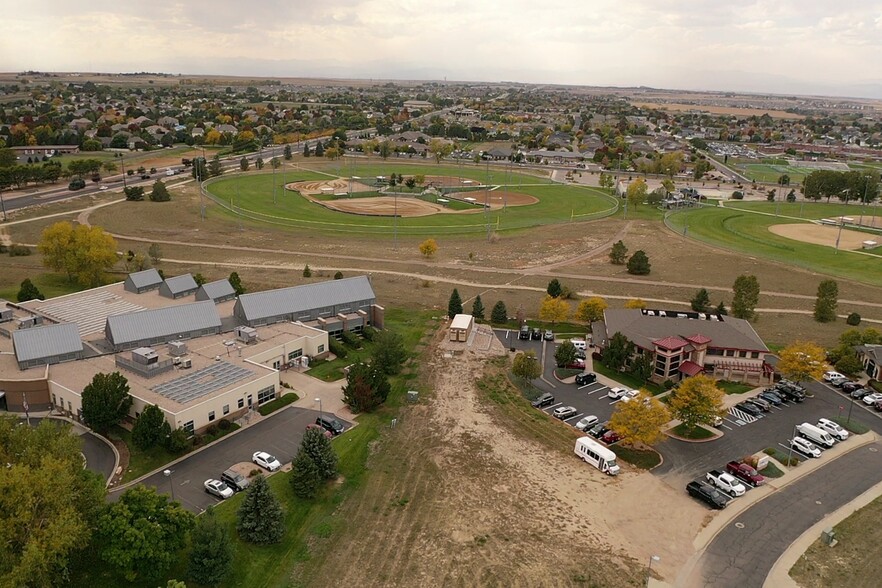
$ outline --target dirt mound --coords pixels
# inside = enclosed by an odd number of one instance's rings
[[[356,198],[350,199],[344,198],[325,201],[315,201],[321,205],[330,209],[346,213],[373,216],[392,216],[396,214],[400,217],[416,217],[433,215],[438,213],[453,212],[439,205],[410,197],[398,197],[385,196],[369,198]]]
[[[376,189],[360,182],[351,182],[346,179],[339,178],[335,179],[318,181],[302,181],[289,183],[285,185],[286,189],[299,192],[304,195],[314,195],[328,193],[346,193],[350,191],[355,192],[362,192],[371,191]]]

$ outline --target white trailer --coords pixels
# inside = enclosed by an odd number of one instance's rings
[[[620,468],[616,462],[617,457],[615,453],[590,437],[585,436],[576,440],[574,451],[577,456],[606,474],[613,476],[619,474]]]

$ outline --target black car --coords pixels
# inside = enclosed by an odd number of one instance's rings
[[[862,388],[864,387],[851,391],[850,396],[855,399],[863,399],[863,398],[874,391],[869,388]]]
[[[549,393],[544,393],[530,403],[533,407],[540,408],[553,404],[556,401],[553,395]]]
[[[690,496],[697,498],[715,509],[722,509],[727,506],[728,500],[724,497],[722,493],[717,490],[707,483],[700,481],[694,481],[687,484],[686,489]]]
[[[756,417],[761,416],[762,410],[754,404],[745,401],[739,403],[734,406],[744,412],[752,416]]]
[[[806,389],[802,386],[796,383],[786,379],[781,379],[778,384],[780,386],[784,386],[789,387],[798,391],[799,392],[805,393]]]
[[[529,340],[530,338],[530,328],[526,325],[522,325],[520,328],[519,335],[519,339],[522,340]]]
[[[249,486],[249,480],[241,474],[231,469],[224,471],[221,475],[221,481],[225,483],[235,491],[243,491]]]
[[[805,399],[805,393],[798,390],[798,389],[789,386],[779,387],[775,391],[776,394],[780,394],[785,398],[790,401],[797,402],[803,402]]]
[[[85,188],[86,184],[84,180],[80,178],[76,178],[69,183],[69,190],[74,191],[79,190]]]
[[[576,375],[575,379],[575,383],[580,386],[582,386],[590,384],[595,383],[597,379],[596,374],[588,372],[589,373],[583,373]]]
[[[542,333],[540,329],[536,328],[534,328],[531,333],[531,339],[534,340],[541,340],[542,338]]]
[[[745,402],[752,404],[758,408],[763,412],[769,412],[771,409],[771,403],[761,398],[752,398],[745,400]]]
[[[856,390],[862,388],[861,384],[857,382],[846,382],[840,388],[843,393],[850,394]]]
[[[592,437],[599,439],[601,437],[610,429],[604,424],[596,424],[592,428],[588,430],[588,434]]]
[[[783,405],[784,401],[779,395],[774,392],[766,390],[757,395],[761,398],[772,404],[774,406],[778,406]]]
[[[315,423],[336,436],[344,432],[346,427],[337,419],[330,416],[323,416],[317,417]]]

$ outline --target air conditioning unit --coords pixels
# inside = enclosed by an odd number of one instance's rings
[[[149,365],[158,363],[159,357],[154,349],[146,347],[134,349],[131,353],[132,361],[142,365]]]
[[[172,341],[168,343],[168,352],[170,356],[176,357],[180,357],[186,355],[188,351],[186,343],[182,341]]]
[[[189,358],[182,358],[180,361],[180,368],[183,369],[188,369],[192,368],[192,360]]]
[[[13,310],[9,309],[0,310],[0,322],[5,322],[13,320]]]
[[[182,360],[180,357],[174,357],[173,360],[173,365],[178,366],[181,364]]]
[[[240,326],[235,329],[237,339],[247,344],[253,343],[257,342],[257,331],[253,328],[245,326]]]

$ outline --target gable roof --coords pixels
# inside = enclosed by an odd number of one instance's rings
[[[319,308],[334,306],[349,302],[375,299],[375,295],[367,275],[348,278],[267,291],[240,295],[236,304],[242,311],[246,320],[251,321],[274,317]]]
[[[221,320],[212,301],[205,301],[118,315],[108,316],[106,324],[106,333],[113,344],[117,346],[148,339],[155,339],[174,336],[186,333],[221,327]]]
[[[130,273],[128,278],[135,287],[139,289],[142,288],[161,284],[163,280],[156,269],[151,268],[151,269]]]
[[[675,311],[661,311],[642,309],[608,309],[603,312],[606,331],[609,337],[619,331],[637,345],[645,349],[652,349],[655,341],[669,337],[684,338],[686,333],[690,337],[701,335],[709,339],[709,346],[714,348],[735,349],[767,352],[768,349],[749,322],[729,316],[706,315],[701,319],[699,313]]]
[[[22,362],[79,352],[82,352],[83,348],[78,329],[76,324],[66,323],[63,324],[35,327],[13,331],[12,336],[14,350],[17,361]]]
[[[676,350],[688,345],[687,341],[677,336],[669,336],[653,341],[653,343],[659,347],[670,350]]]
[[[226,297],[231,297],[235,296],[235,290],[227,278],[203,284],[200,289],[208,299],[215,300]]]
[[[187,273],[182,275],[166,278],[165,281],[166,286],[172,294],[178,294],[183,292],[194,291],[200,287],[196,284],[195,280],[191,274]]]

